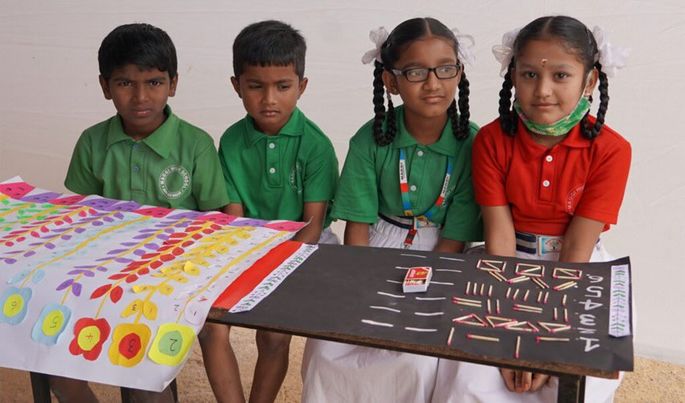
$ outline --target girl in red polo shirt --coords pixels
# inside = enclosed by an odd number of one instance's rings
[[[570,262],[604,261],[610,259],[599,240],[600,234],[616,223],[627,180],[632,150],[627,141],[604,123],[609,100],[607,75],[622,65],[626,51],[610,46],[598,28],[593,32],[576,19],[563,16],[537,18],[518,32],[506,33],[502,45],[492,50],[502,63],[505,74],[499,102],[499,118],[480,130],[473,144],[473,177],[476,200],[482,209],[486,252],[495,255]],[[557,380],[543,374],[501,369],[459,362],[451,377],[440,376],[439,380],[449,380],[436,388],[434,399],[460,401],[501,401],[556,402]],[[611,401],[620,381],[587,377],[586,401]],[[593,92],[598,83],[599,105],[596,118],[589,115]],[[512,106],[512,87],[515,92]]]

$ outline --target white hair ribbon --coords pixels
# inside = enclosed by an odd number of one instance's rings
[[[389,35],[388,31],[384,27],[380,27],[370,31],[369,36],[370,40],[377,46],[375,48],[368,51],[363,55],[361,60],[363,64],[369,64],[375,60],[382,63],[381,57],[381,48],[387,39]]]
[[[473,50],[475,43],[473,36],[464,34],[460,34],[459,30],[456,27],[451,29],[457,39],[458,43],[458,56],[460,60],[464,63],[468,64],[469,66],[473,66],[475,61],[475,56]]]
[[[622,68],[626,65],[626,60],[630,53],[630,49],[613,45],[608,40],[608,35],[602,28],[595,26],[592,32],[598,47],[598,60],[602,67],[602,71],[608,76],[613,77],[618,69]]]
[[[505,33],[502,37],[502,41],[501,45],[497,45],[493,46],[492,51],[497,61],[501,63],[501,68],[500,75],[503,77],[506,73],[509,65],[513,57],[513,45],[518,34],[521,28],[516,28],[512,30]]]

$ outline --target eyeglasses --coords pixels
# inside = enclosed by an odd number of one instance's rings
[[[457,76],[461,69],[461,65],[457,63],[458,64],[444,65],[431,68],[411,68],[402,70],[392,69],[392,72],[396,75],[402,75],[410,82],[419,82],[426,81],[430,72],[433,71],[438,79],[450,79]]]

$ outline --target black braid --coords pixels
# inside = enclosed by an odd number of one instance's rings
[[[500,97],[499,104],[500,126],[505,133],[512,136],[515,135],[517,127],[517,117],[511,103],[513,83],[511,77],[511,72],[514,65],[513,57],[512,60],[509,64],[503,81],[502,88],[499,93]]]
[[[383,64],[375,60],[374,78],[373,83],[373,95],[374,113],[375,113],[373,125],[373,133],[375,141],[377,144],[382,146],[390,143],[387,139],[382,127],[382,125],[386,115],[384,102],[385,88],[382,80]]]
[[[599,74],[599,83],[598,87],[600,95],[600,103],[594,125],[592,125],[588,122],[587,115],[582,120],[581,125],[584,136],[589,139],[593,139],[598,136],[604,123],[606,114],[608,107],[609,96],[608,91],[608,79],[605,73],[601,69],[601,64],[597,61],[594,66],[597,70]]]
[[[457,109],[457,103],[454,99],[447,110],[447,115],[451,122],[451,126],[454,136],[459,139],[458,135],[459,129],[459,123],[458,119],[459,115]]]
[[[453,130],[457,139],[462,140],[468,137],[470,132],[469,122],[470,118],[469,99],[470,91],[469,86],[470,84],[465,73],[462,73],[462,77],[458,86],[459,90],[458,100],[459,112],[459,122],[456,130],[454,130],[454,119],[453,122]]]

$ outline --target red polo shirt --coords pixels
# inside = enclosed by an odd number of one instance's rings
[[[516,231],[547,235],[564,235],[573,214],[605,223],[604,231],[617,222],[618,213],[623,199],[631,160],[631,148],[629,143],[617,133],[605,125],[594,141],[584,138],[577,124],[563,141],[550,148],[536,143],[520,120],[516,136],[512,137],[503,133],[498,119],[479,130],[473,145],[472,171],[476,201],[482,206],[510,205]]]

